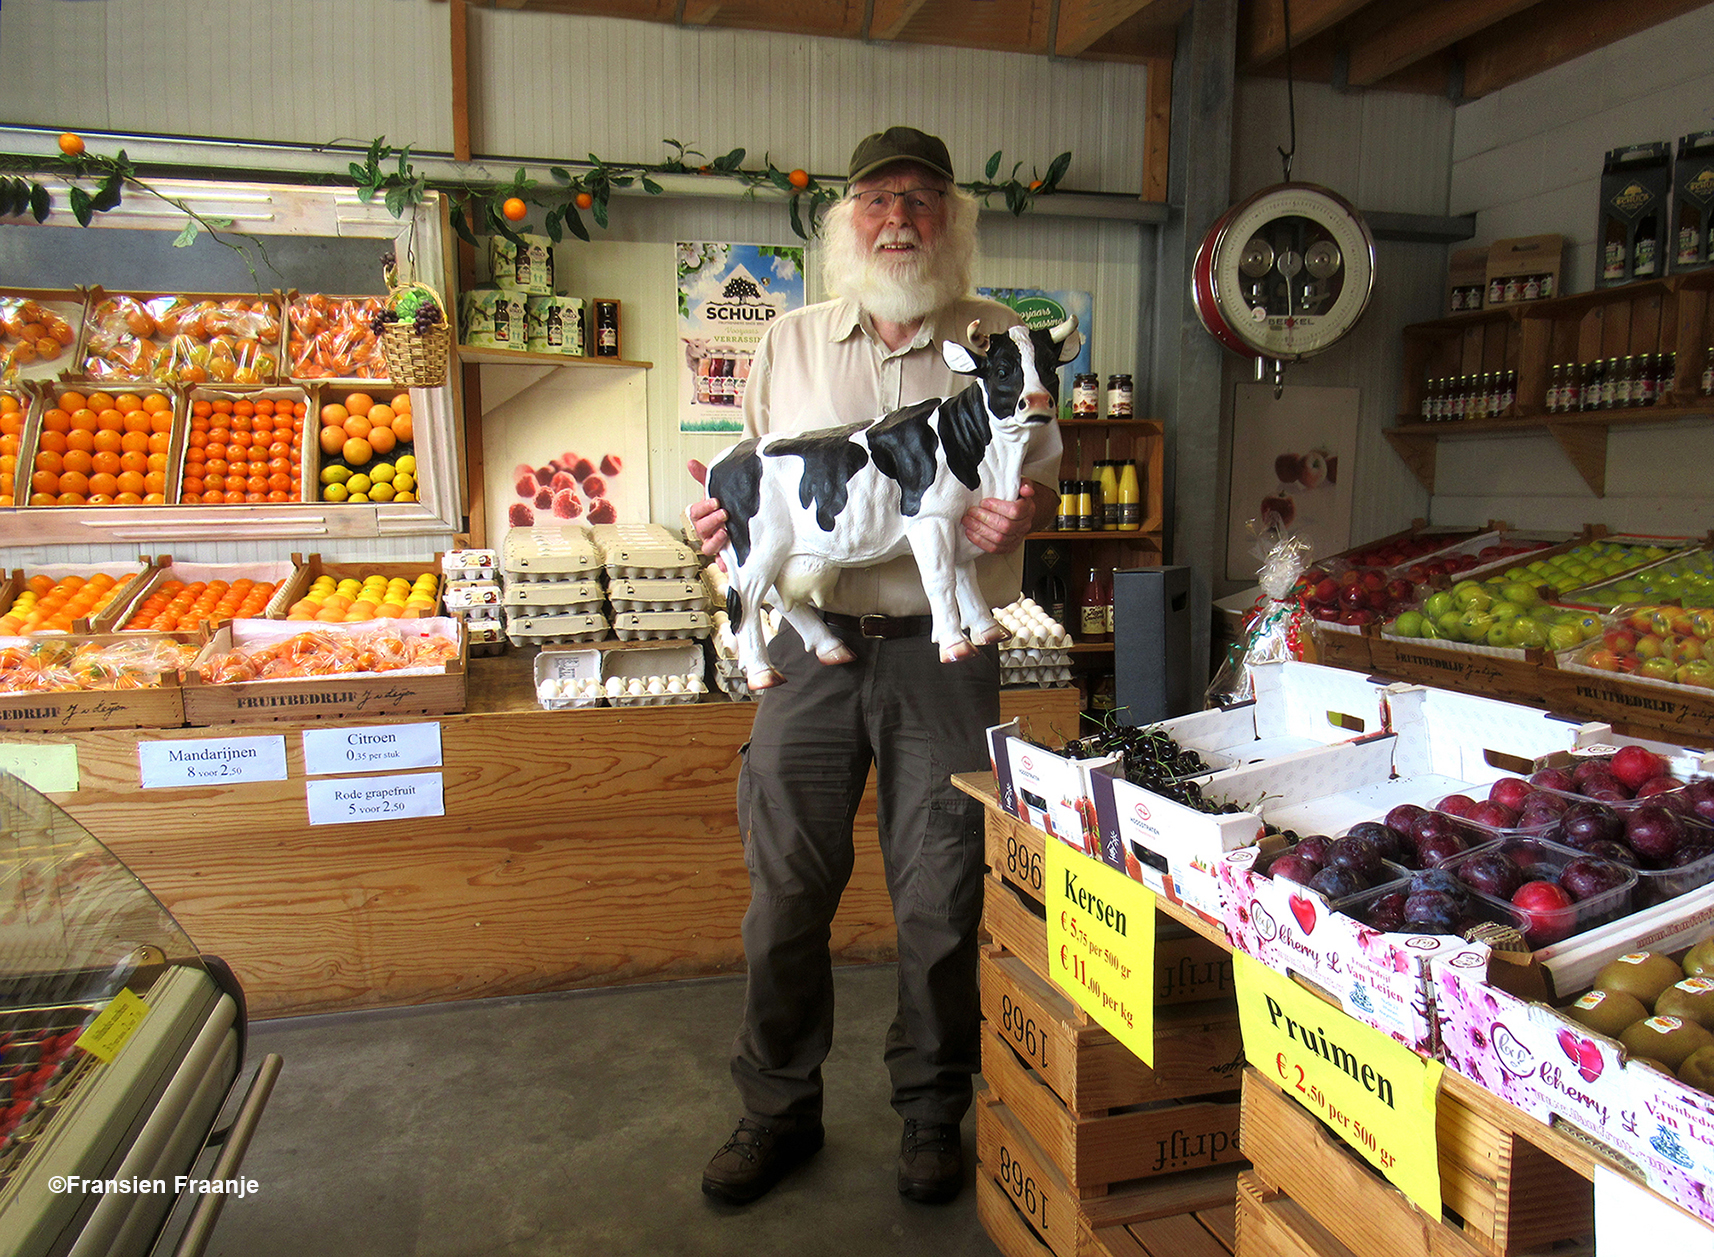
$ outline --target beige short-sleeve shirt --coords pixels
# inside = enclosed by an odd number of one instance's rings
[[[941,356],[941,342],[950,339],[968,346],[968,325],[978,320],[986,333],[995,334],[1021,322],[1010,308],[987,299],[965,298],[927,318],[910,344],[890,351],[875,332],[870,319],[852,302],[837,299],[792,312],[771,325],[759,344],[746,386],[744,418],[746,436],[799,432],[866,421],[927,398],[952,396],[973,382],[948,368]],[[930,611],[914,559],[908,555],[874,566],[844,569],[822,603],[822,609],[847,614],[923,615]],[[991,606],[1005,606],[1019,595],[1022,572],[1022,547],[1008,555],[983,554],[976,562],[979,583]],[[1024,457],[1023,477],[1051,487],[1056,483],[1062,447],[1058,424],[1037,428]]]

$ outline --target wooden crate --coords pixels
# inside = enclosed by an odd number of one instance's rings
[[[1386,678],[1537,705],[1541,704],[1544,668],[1541,652],[1528,652],[1527,658],[1517,659],[1452,649],[1430,640],[1401,641],[1383,637],[1371,638],[1371,671]]]
[[[1617,674],[1547,667],[1540,670],[1537,694],[1530,702],[1565,715],[1582,716],[1621,726],[1670,731],[1668,740],[1677,743],[1703,744],[1714,739],[1714,692]]]
[[[306,594],[317,579],[325,574],[338,581],[349,578],[361,581],[374,574],[390,578],[397,576],[413,581],[424,572],[435,574],[437,581],[436,608],[406,615],[399,618],[423,618],[440,614],[441,570],[442,553],[437,551],[432,557],[421,561],[402,562],[398,561],[362,560],[347,562],[323,559],[319,552],[306,555],[294,553],[291,557],[296,570],[275,594],[265,611],[271,618],[284,618],[289,608]],[[306,463],[304,474],[307,480],[313,475]]]
[[[98,729],[177,728],[186,724],[184,692],[175,673],[163,678],[162,685],[133,689],[60,690],[0,695],[0,732],[53,733]],[[136,646],[142,637],[165,637],[182,644],[200,643],[201,635],[195,632],[143,634],[81,634],[69,638],[61,636],[52,640],[83,644]]]
[[[1102,1196],[1081,1199],[1005,1104],[989,1093],[979,1098],[977,1112],[978,1182],[997,1187],[1017,1218],[1005,1222],[1022,1222],[1032,1239],[1059,1257],[1098,1257],[1102,1254],[1149,1252],[1149,1248],[1137,1248],[1126,1227],[1154,1233],[1157,1239],[1201,1228],[1192,1215],[1193,1211],[1209,1211],[1216,1229],[1233,1209],[1236,1166],[1171,1175],[1119,1186]],[[1189,1247],[1180,1251],[1188,1257],[1229,1253],[1229,1245],[1216,1251]],[[1169,1219],[1186,1220],[1174,1226]]]
[[[1045,850],[1046,833],[996,807],[984,807],[984,860],[994,873],[1026,894],[1038,904],[1044,902]]]
[[[1156,1011],[1155,1067],[1147,1066],[1110,1033],[1088,1019],[1069,998],[1006,951],[986,947],[980,962],[981,1005],[990,1030],[998,1034],[1072,1114],[1092,1114],[1120,1107],[1235,1089],[1243,1067],[1242,1042],[1235,1002],[1228,1000],[1173,1006]]]
[[[1223,1198],[1220,1203],[1179,1213],[1086,1230],[1080,1245],[1080,1257],[1228,1257],[1236,1248],[1235,1175],[1222,1171]]]
[[[459,652],[436,673],[421,675],[377,673],[219,684],[205,684],[197,667],[186,673],[184,692],[184,722],[197,726],[263,722],[370,719],[410,715],[439,715],[463,711],[465,705],[469,639],[461,623],[451,621],[459,640]],[[234,622],[227,622],[215,632],[198,661],[199,668],[215,655],[231,651]],[[393,622],[377,621],[354,625],[312,625],[317,629],[381,629]]]
[[[1023,1215],[1013,1205],[1009,1195],[996,1181],[979,1171],[975,1185],[977,1217],[985,1232],[1005,1257],[1058,1257],[1033,1229]]]
[[[1366,672],[1372,669],[1371,636],[1365,633],[1345,631],[1320,624],[1316,636],[1318,656],[1315,661],[1322,665]]]
[[[1246,1069],[1243,1093],[1243,1149],[1262,1184],[1291,1198],[1344,1245],[1359,1254],[1384,1253],[1392,1257],[1472,1257],[1476,1254],[1504,1254],[1581,1236],[1592,1228],[1592,1189],[1563,1165],[1554,1170],[1531,1152],[1520,1155],[1506,1133],[1452,1106],[1443,1092],[1438,1137],[1444,1202],[1466,1212],[1436,1219],[1424,1212],[1345,1146],[1323,1124],[1252,1069]]]
[[[1268,1186],[1253,1173],[1243,1172],[1237,1178],[1235,1257],[1358,1257],[1293,1200]]]
[[[1086,1114],[1072,1112],[1038,1073],[1029,1067],[991,1025],[982,1034],[982,1072],[993,1093],[1011,1111],[1079,1196],[1103,1195],[1113,1184],[1215,1165],[1235,1165],[1238,1161],[1239,1104],[1224,1099],[1170,1100],[1158,1104]]]

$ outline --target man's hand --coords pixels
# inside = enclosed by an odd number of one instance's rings
[[[1021,483],[1017,500],[986,498],[966,512],[961,522],[967,538],[985,552],[1001,555],[1013,552],[1021,545],[1026,535],[1034,529],[1038,496],[1033,482],[1026,480]]]
[[[706,498],[689,504],[687,514],[693,528],[702,541],[701,552],[707,556],[718,556],[727,543],[727,535],[724,525],[728,516],[715,498]],[[689,472],[699,485],[706,486],[707,466],[692,458],[688,463]]]

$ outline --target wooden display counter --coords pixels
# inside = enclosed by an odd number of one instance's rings
[[[535,704],[529,654],[470,661],[470,711],[440,718],[446,815],[442,818],[308,826],[300,731],[327,723],[0,735],[0,742],[76,746],[80,789],[50,796],[128,864],[172,912],[202,950],[225,957],[243,982],[253,1015],[270,1016],[402,1005],[718,974],[743,968],[740,926],[749,891],[734,807],[740,748],[749,736],[755,705],[715,701],[684,706],[547,712]],[[288,780],[139,791],[138,742],[285,734]],[[857,863],[832,934],[836,962],[891,959],[895,936],[878,850],[872,786],[857,817]],[[1003,690],[1003,717],[1021,716],[1044,737],[1076,728],[1079,702],[1075,689]]]

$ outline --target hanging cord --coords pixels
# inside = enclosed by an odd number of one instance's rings
[[[1290,0],[1281,0],[1285,35],[1285,52],[1288,98],[1288,113],[1290,129],[1290,149],[1281,148],[1277,149],[1282,159],[1283,167],[1283,182],[1290,182],[1296,145],[1295,126],[1295,106],[1292,63],[1292,44],[1290,18]]]

